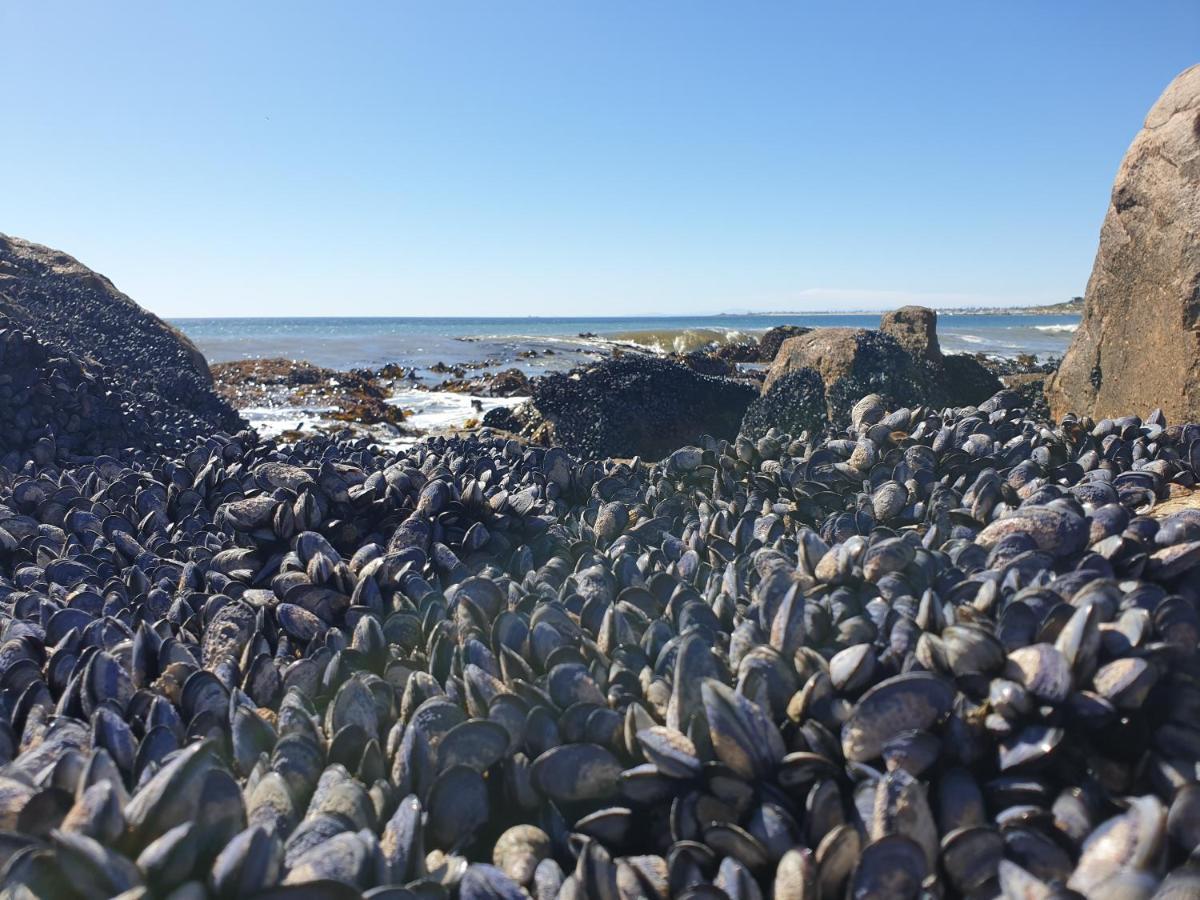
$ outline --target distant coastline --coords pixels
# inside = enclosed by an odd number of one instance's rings
[[[1084,297],[1075,297],[1070,300],[1054,304],[1037,306],[986,308],[981,307],[948,309],[938,309],[939,314],[962,315],[1044,315],[1048,316],[1067,315],[1082,315],[1084,306]]]
[[[1084,297],[1075,297],[1070,300],[1048,305],[993,307],[975,307],[939,308],[935,311],[940,315],[968,316],[979,315],[1001,316],[1010,315],[1043,315],[1047,316],[1082,315],[1084,304]],[[884,309],[871,309],[836,311],[762,311],[728,312],[720,313],[719,316],[812,316],[864,314],[879,314],[895,307]]]

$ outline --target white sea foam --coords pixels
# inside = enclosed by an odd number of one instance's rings
[[[984,339],[979,336],[968,334],[957,335],[962,341],[972,344],[981,344],[985,343]]]
[[[416,434],[402,433],[386,422],[368,426],[360,424],[355,428],[386,448],[397,449],[413,444],[427,433],[435,433],[462,427],[471,419],[481,420],[485,413],[497,407],[513,407],[525,401],[528,397],[485,398],[456,393],[406,389],[398,392],[386,401],[409,412],[404,424],[420,433]],[[278,439],[287,432],[334,429],[344,427],[348,424],[328,417],[337,407],[247,407],[239,411],[263,438]],[[479,401],[479,410],[472,405],[473,400]]]
[[[334,411],[335,407],[249,407],[238,410],[263,438],[276,438],[288,431],[293,431],[327,421],[325,414]]]
[[[422,431],[434,431],[460,427],[471,419],[479,419],[490,410],[499,407],[515,407],[529,398],[525,397],[490,398],[473,396],[451,392],[425,391],[408,389],[399,391],[387,400],[388,404],[397,406],[411,413],[405,418],[405,424]],[[480,409],[474,407],[472,401],[477,401]]]
[[[1072,333],[1076,332],[1079,326],[1077,322],[1070,324],[1034,325],[1035,330],[1048,333]]]

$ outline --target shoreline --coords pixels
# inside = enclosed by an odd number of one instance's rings
[[[377,368],[333,369],[279,357],[214,363],[210,367],[217,393],[237,409],[264,438],[294,442],[313,435],[331,436],[346,430],[397,450],[430,437],[470,434],[487,427],[518,433],[530,420],[529,402],[539,380],[555,372],[584,372],[604,360],[627,356],[672,360],[705,375],[713,375],[759,388],[780,342],[771,342],[766,351],[759,350],[763,337],[726,343],[710,342],[682,353],[628,341],[608,340],[568,367],[530,375],[516,367],[502,369],[495,359],[470,360],[452,366],[437,362],[425,372],[393,362]],[[993,354],[964,352],[947,355],[972,357],[1010,387],[1021,388],[1039,381],[1056,368],[1057,361],[1044,361],[1029,353],[1006,357]]]

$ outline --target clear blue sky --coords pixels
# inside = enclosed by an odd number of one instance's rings
[[[543,2],[111,2],[0,3],[2,106],[0,230],[64,249],[108,276],[138,301],[162,315],[504,315],[693,313],[748,309],[880,308],[903,300],[939,304],[1055,301],[1083,292],[1117,164],[1150,106],[1175,73],[1200,60],[1200,2],[741,3],[547,0]]]

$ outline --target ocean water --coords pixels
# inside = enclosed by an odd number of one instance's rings
[[[415,367],[426,381],[441,380],[427,372],[434,364],[480,364],[485,370],[516,366],[531,374],[573,366],[622,342],[658,351],[688,351],[710,343],[753,341],[776,324],[878,328],[880,314],[798,314],[794,315],[733,315],[690,317],[564,318],[186,318],[171,321],[195,342],[211,363],[250,358],[285,357],[335,369],[376,368],[390,362]],[[940,315],[938,335],[945,352],[980,352],[1010,357],[1029,352],[1044,360],[1063,354],[1078,323],[1077,316]]]

